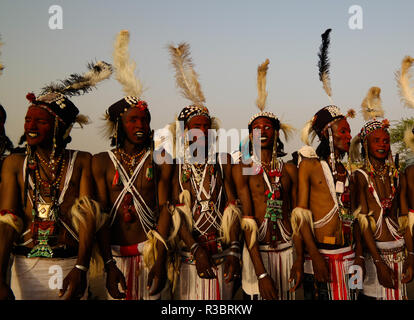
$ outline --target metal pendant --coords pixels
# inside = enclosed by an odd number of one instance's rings
[[[199,202],[201,208],[200,213],[207,212],[207,211],[211,211],[211,201],[209,200],[203,200]]]
[[[37,207],[38,217],[43,220],[48,220],[50,216],[52,204],[48,203],[40,203],[42,204],[38,204]]]

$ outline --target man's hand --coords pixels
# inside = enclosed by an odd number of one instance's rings
[[[161,292],[165,285],[166,281],[166,271],[164,267],[164,265],[161,261],[161,259],[157,259],[157,260],[149,272],[148,277],[147,285],[147,289],[151,291],[148,293],[152,296],[157,294]]]
[[[318,252],[311,256],[315,280],[319,282],[325,282],[323,283],[330,282],[330,280],[329,269],[326,261],[322,255]]]
[[[360,258],[361,257],[356,257],[354,261],[353,265],[356,265],[360,267],[363,273],[363,280],[364,280],[366,276],[366,272],[365,263],[364,259]]]
[[[224,266],[224,272],[225,282],[228,283],[236,279],[236,278],[240,277],[241,272],[240,259],[232,255],[228,255],[226,258]]]
[[[200,246],[201,247],[198,247],[195,253],[196,265],[197,272],[200,278],[211,279],[215,278],[216,277],[213,270],[214,263],[212,262],[210,257],[204,248]]]
[[[123,274],[117,267],[115,263],[110,263],[108,266],[107,272],[106,287],[108,291],[112,298],[117,299],[123,299],[126,297],[126,293],[125,293],[127,289],[125,278]],[[122,289],[125,292],[120,292],[118,284],[120,284]]]
[[[267,276],[263,278],[258,280],[259,290],[261,297],[265,300],[274,300],[278,299],[278,294],[276,289],[274,283],[273,279],[268,275]]]
[[[385,264],[386,263],[381,260],[379,260],[375,265],[376,267],[378,279],[380,284],[385,287],[389,288],[394,289],[396,288],[397,280],[395,279],[395,275],[392,269]]]
[[[409,256],[404,263],[403,268],[401,283],[408,283],[412,281],[413,279],[414,258],[413,256],[409,254]]]
[[[11,289],[4,281],[0,281],[0,300],[15,300],[15,297]]]
[[[86,276],[87,272],[81,270],[74,267],[64,279],[62,288],[59,293],[59,297],[63,297],[66,294],[65,300],[79,300],[82,298],[87,286],[87,278]]]
[[[304,274],[304,263],[302,259],[297,258],[293,264],[290,273],[289,283],[290,283],[295,280],[294,286],[288,291],[292,292],[295,292],[301,285],[303,280]]]

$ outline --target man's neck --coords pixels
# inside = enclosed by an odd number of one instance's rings
[[[262,147],[261,152],[261,162],[266,163],[270,163],[272,159],[272,150],[270,149],[263,149]]]
[[[50,159],[52,154],[53,148],[52,146],[48,146],[44,147],[39,145],[37,146],[36,147],[36,153],[37,153],[44,159]],[[60,148],[56,148],[55,150],[54,157],[58,156],[59,154],[63,152],[64,151]]]
[[[378,159],[369,155],[369,160],[373,167],[373,168],[377,170],[383,168],[385,164],[385,159]]]
[[[143,144],[134,144],[126,140],[123,147],[121,148],[123,149],[125,153],[130,154],[135,154],[141,152],[145,147],[145,145]]]

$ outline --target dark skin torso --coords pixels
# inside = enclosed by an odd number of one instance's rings
[[[94,156],[94,168],[99,174],[95,175],[100,185],[97,189],[99,200],[105,211],[109,213],[113,205],[118,197],[124,186],[112,186],[115,173],[115,168],[107,152],[103,152]],[[118,208],[114,222],[111,228],[111,244],[118,245],[128,245],[141,242],[147,239],[146,235],[138,218],[135,216],[133,222],[125,222],[123,218],[122,205]],[[134,183],[134,185],[150,209],[154,211],[156,209],[154,196],[156,188],[154,179],[148,181],[146,178],[146,172],[151,163],[151,157],[148,156]]]
[[[252,205],[252,213],[256,220],[259,227],[263,221],[266,211],[266,203],[267,199],[265,192],[268,188],[262,174],[258,174],[256,175],[247,175],[243,177],[243,183],[247,183],[249,188]],[[283,201],[283,224],[287,230],[291,233],[290,217],[290,213],[294,205],[296,198],[296,192],[292,192],[292,188],[294,184],[293,181],[297,175],[297,168],[292,164],[284,164],[281,177],[282,191],[281,198]],[[271,235],[267,231],[263,244],[269,243]],[[279,229],[277,229],[277,239],[284,242]],[[269,176],[269,180],[273,180],[275,179]],[[242,196],[241,194],[240,198],[243,202]],[[246,166],[245,164],[240,166]],[[251,165],[247,166],[251,168]]]
[[[356,180],[358,184],[358,188],[362,191],[359,194],[359,203],[361,206],[361,213],[365,214],[369,212],[373,212],[376,221],[378,220],[380,215],[381,209],[374,197],[374,196],[369,190],[368,184],[364,176],[360,172],[356,172]],[[391,193],[391,188],[390,177],[386,176],[383,182],[378,176],[374,176],[374,188],[376,191],[380,200],[380,201],[386,198],[388,198]],[[382,231],[381,236],[376,240],[381,242],[386,241],[393,241],[394,239],[388,228],[384,219],[382,223]],[[396,195],[393,200],[391,209],[389,217],[398,223],[397,215],[398,203],[398,198]],[[384,217],[385,219],[385,212]]]
[[[299,174],[303,179],[299,178],[299,189],[304,191],[299,191],[298,198],[298,207],[309,208],[313,216],[313,221],[317,221],[321,219],[330,212],[334,205],[334,203],[320,162],[316,159],[304,159],[301,163]],[[323,244],[325,237],[335,237],[335,244],[339,244],[341,237],[341,231],[339,228],[339,219],[338,215],[335,215],[328,224],[318,229],[314,228],[316,241]],[[341,174],[345,173],[345,169],[342,164],[336,164],[337,172]],[[345,183],[346,176],[338,177],[338,181]]]
[[[82,175],[83,169],[90,167],[91,154],[84,152],[78,152],[77,158],[74,164],[74,168],[64,200],[60,208],[60,218],[67,224],[71,226],[70,210],[76,198],[79,197],[81,188],[85,192],[91,193],[91,186],[90,182],[84,181],[80,183]],[[9,171],[15,177],[20,196],[9,194],[12,188],[4,188],[3,207],[18,207],[23,208],[24,186],[22,173],[24,160],[25,156],[21,154],[12,154],[4,164],[5,166],[4,170]],[[64,245],[77,249],[78,243],[68,232],[63,226],[59,229],[57,246]],[[24,209],[24,220],[25,230],[30,229],[32,222],[32,206],[28,197],[26,206]],[[4,185],[11,185],[15,182],[11,182],[7,176],[3,180]],[[21,240],[23,242],[29,239],[34,235],[30,232]],[[64,173],[60,187],[59,193],[62,191],[66,175]],[[65,153],[66,164],[64,170],[66,174],[68,163],[68,152]],[[41,169],[40,172],[42,178],[46,178],[45,171]],[[32,248],[34,245],[32,241],[27,247]],[[45,197],[43,199],[47,202],[52,199]],[[30,198],[32,195],[32,191],[30,191]],[[34,179],[33,174],[31,179]]]

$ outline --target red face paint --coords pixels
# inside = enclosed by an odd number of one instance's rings
[[[126,135],[128,141],[129,141],[133,144],[143,144],[148,137],[150,129],[149,121],[147,113],[145,109],[132,107],[128,109],[128,110],[122,117],[123,128]]]
[[[388,155],[390,150],[390,138],[389,133],[382,129],[377,129],[368,135],[367,140],[368,147],[368,151],[369,155],[377,159],[382,159],[380,160],[387,158]]]
[[[261,148],[266,149],[272,148],[273,146],[275,131],[273,122],[269,119],[264,117],[259,117],[258,119],[254,120],[251,126],[252,130],[252,133],[254,133],[254,130],[260,130],[261,137],[260,138],[260,144]],[[278,130],[276,133],[278,136]],[[253,139],[254,142],[257,139]]]
[[[48,146],[52,144],[54,125],[54,118],[49,112],[42,108],[37,106],[31,105],[28,110],[25,119],[24,129],[27,143],[31,146],[40,145]]]
[[[202,145],[202,146],[206,145],[206,140],[208,137],[208,130],[211,129],[211,121],[208,117],[200,115],[199,116],[195,116],[188,121],[187,126],[188,130],[195,129],[200,130],[202,134],[202,136],[197,136],[197,132],[193,135],[192,136],[190,132],[190,141],[194,142],[198,145]]]
[[[348,152],[350,147],[351,138],[351,130],[349,125],[346,119],[344,118],[337,121],[332,125],[332,129],[334,146],[337,149],[342,152]]]

